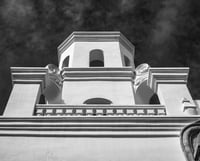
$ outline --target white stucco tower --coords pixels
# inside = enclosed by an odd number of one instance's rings
[[[119,32],[74,32],[58,47],[59,65],[59,69],[62,70],[63,81],[63,85],[62,98],[65,104],[72,105],[92,104],[93,103],[106,104],[106,103],[114,105],[134,105],[135,103],[133,85],[134,70],[135,68],[133,60],[134,60],[134,46]]]
[[[15,160],[20,161],[60,161],[64,160],[73,161],[81,160],[82,161],[136,161],[187,161],[181,148],[180,137],[181,130],[187,125],[192,122],[200,119],[200,115],[199,100],[193,100],[187,86],[187,80],[189,71],[188,67],[176,68],[151,67],[147,64],[141,64],[135,68],[134,61],[134,46],[119,32],[73,32],[58,48],[58,68],[54,65],[50,64],[45,67],[11,67],[12,84],[13,86],[9,99],[2,116],[0,116],[0,153],[1,161],[11,161]],[[199,154],[199,146],[190,142],[197,148],[189,153],[191,158]],[[187,144],[182,137],[183,143],[186,148],[184,151],[188,152]]]

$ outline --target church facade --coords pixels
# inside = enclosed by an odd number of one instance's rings
[[[20,160],[21,161],[32,160],[45,161],[61,161],[65,160],[74,161],[100,161],[104,160],[115,161],[128,161],[132,160],[149,161],[181,161],[188,160],[183,137],[186,135],[180,132],[187,126],[200,118],[200,101],[192,99],[191,95],[187,87],[187,80],[190,69],[185,67],[177,68],[150,67],[147,63],[135,67],[134,62],[134,55],[135,49],[131,42],[119,32],[73,32],[58,48],[58,67],[52,64],[47,65],[46,67],[11,67],[11,72],[13,87],[7,104],[4,113],[0,118],[0,155],[2,161]],[[198,160],[199,151],[197,144],[190,152],[191,158]]]

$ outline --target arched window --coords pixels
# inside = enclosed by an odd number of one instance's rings
[[[90,51],[90,53],[89,58],[90,62],[89,66],[92,67],[103,67],[104,65],[104,60],[103,51],[99,49],[97,49]]]
[[[67,56],[63,62],[62,67],[62,68],[70,66],[69,65],[69,56]]]
[[[124,56],[125,66],[131,66],[129,58],[126,56]]]
[[[85,101],[84,100],[84,104],[111,104],[113,103],[109,100],[104,98],[92,98],[90,99],[89,99]]]

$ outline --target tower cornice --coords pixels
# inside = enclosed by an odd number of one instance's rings
[[[63,41],[58,47],[58,57],[60,60],[60,55],[74,42],[109,42],[118,42],[122,44],[128,50],[132,53],[134,53],[134,47],[130,41],[120,32],[119,31],[111,32],[107,31],[101,32],[97,31],[99,32],[93,31],[95,32],[76,32],[78,31],[74,32]]]

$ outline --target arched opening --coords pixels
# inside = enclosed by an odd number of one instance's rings
[[[67,56],[63,62],[62,67],[62,68],[70,66],[69,65],[69,56]]]
[[[139,85],[140,86],[136,89],[135,98],[135,103],[138,104],[160,104],[160,102],[157,94],[147,85],[147,81],[144,81],[143,83]]]
[[[95,50],[90,51],[90,55],[89,56],[90,62],[89,66],[92,67],[103,67],[104,65],[104,60],[103,51],[99,49],[95,49]]]
[[[42,93],[39,99],[39,102],[37,103],[42,104],[46,104],[46,100],[44,95]]]
[[[90,99],[89,99],[85,101],[84,100],[84,104],[111,104],[113,103],[109,100],[104,98],[92,98]]]
[[[150,99],[149,104],[160,104],[160,102],[157,94],[155,92]]]
[[[131,66],[129,58],[126,56],[124,56],[125,66]]]

